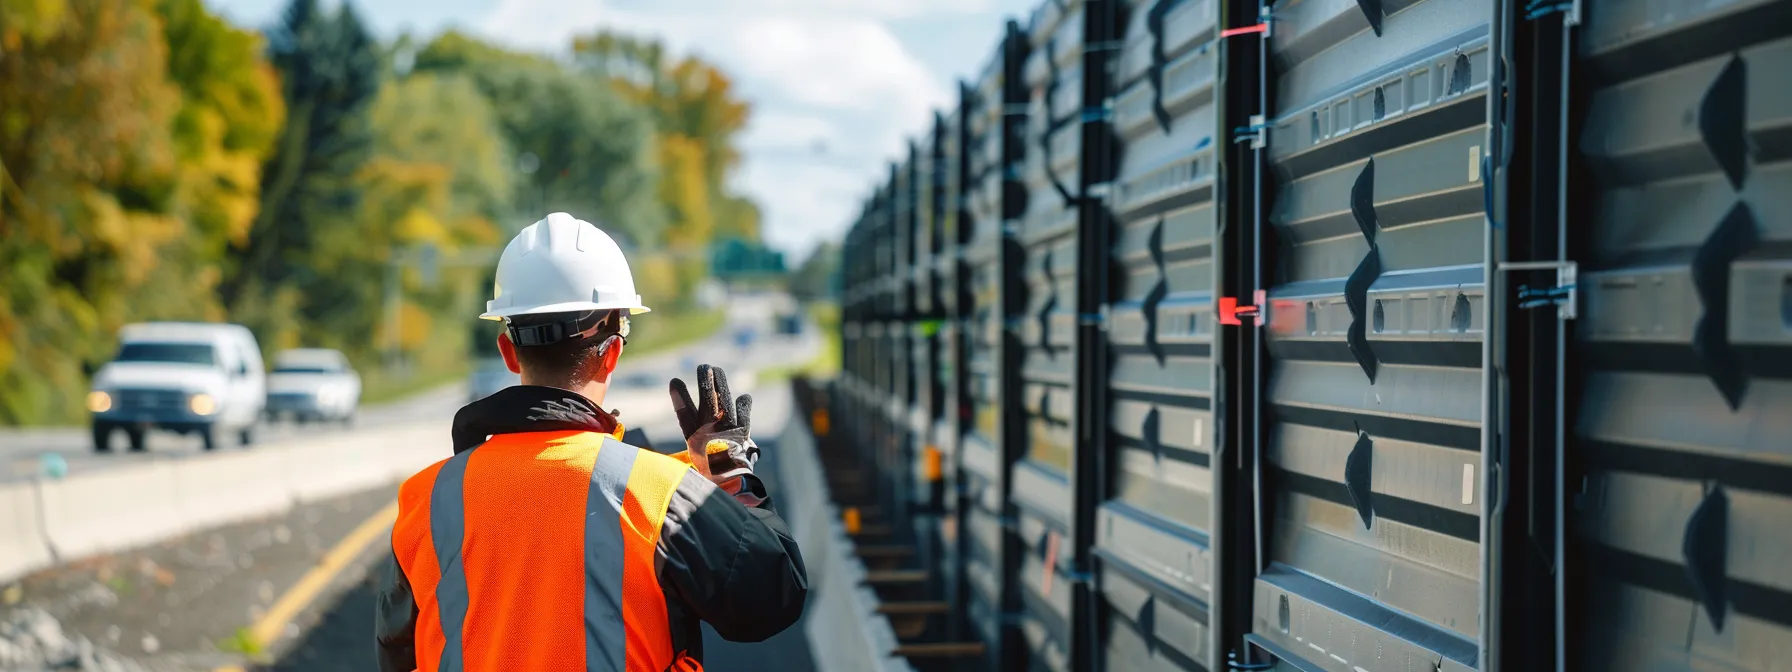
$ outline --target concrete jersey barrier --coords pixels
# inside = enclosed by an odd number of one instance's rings
[[[0,485],[0,583],[55,564],[138,547],[194,531],[285,512],[296,504],[398,482],[452,453],[447,429],[440,421],[270,444],[248,452],[211,454],[195,459],[160,460],[53,480]]]
[[[187,529],[181,514],[175,468],[170,462],[153,462],[138,467],[99,472],[61,480],[40,483],[44,525],[51,550],[63,561],[140,546],[180,534]]]
[[[873,590],[863,585],[867,571],[840,520],[838,509],[831,502],[816,445],[798,405],[793,405],[793,417],[783,431],[778,463],[781,489],[777,496],[783,498],[782,509],[806,564],[811,592],[803,622],[817,670],[874,670],[882,672],[914,672],[913,666],[905,659],[891,654],[899,643],[888,620],[876,612],[879,601]]]
[[[0,484],[0,581],[7,577],[21,575],[50,565],[54,560],[46,539],[36,483]]]

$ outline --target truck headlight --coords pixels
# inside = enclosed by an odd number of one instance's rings
[[[102,413],[108,411],[112,406],[112,400],[109,394],[103,391],[96,390],[91,392],[87,395],[86,402],[87,408],[94,413]]]
[[[209,415],[213,413],[218,409],[215,400],[208,394],[200,393],[192,396],[189,400],[189,407],[192,412],[198,415]]]

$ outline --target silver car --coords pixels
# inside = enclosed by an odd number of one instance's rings
[[[309,422],[339,422],[350,425],[358,408],[362,382],[344,354],[334,349],[305,348],[285,350],[275,356],[273,370],[269,376],[266,411],[270,419],[286,418],[301,424]]]

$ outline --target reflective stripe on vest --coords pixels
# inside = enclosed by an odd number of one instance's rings
[[[601,436],[584,494],[582,535],[584,666],[589,671],[659,670],[675,664],[663,602],[653,571],[653,555],[667,503],[688,466],[672,459],[646,452],[608,436]],[[466,648],[469,641],[484,641],[488,650],[495,630],[509,637],[527,637],[527,632],[511,632],[516,625],[502,620],[490,623],[492,593],[480,593],[479,581],[510,580],[510,592],[526,592],[535,583],[528,580],[528,572],[550,571],[565,564],[540,558],[516,557],[497,564],[518,563],[508,569],[491,567],[492,545],[476,556],[489,559],[469,572],[463,557],[469,538],[467,501],[474,486],[492,493],[489,472],[507,475],[538,473],[518,469],[520,453],[489,452],[473,463],[472,455],[488,448],[484,446],[462,452],[442,463],[428,489],[428,535],[440,575],[431,592],[440,623],[443,647],[440,652],[419,650],[420,669],[464,672],[470,654],[476,660],[493,660],[490,650],[474,654]],[[507,530],[493,529],[488,514],[484,527],[471,535],[481,544],[519,543],[517,537],[505,538]],[[579,617],[572,614],[544,613],[527,615],[528,621]],[[577,650],[578,642],[555,642],[554,648],[567,654]],[[564,475],[566,462],[545,461],[542,467]],[[469,623],[470,610],[488,614],[486,623]],[[474,603],[476,594],[486,594],[487,608],[477,608]],[[568,505],[549,499],[539,503],[544,508]],[[412,526],[405,538],[414,540],[421,531]],[[492,446],[497,451],[516,450],[520,445]],[[414,580],[413,587],[422,592],[432,588]],[[468,635],[478,627],[485,637]]]
[[[465,529],[463,492],[466,468],[473,452],[469,450],[457,454],[446,462],[438,472],[430,494],[430,520],[431,536],[440,570],[440,578],[435,591],[443,631],[446,641],[438,669],[442,672],[459,672],[463,671],[461,634],[470,599],[466,575],[460,557]]]

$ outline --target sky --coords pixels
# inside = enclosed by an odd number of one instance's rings
[[[745,158],[734,185],[761,204],[766,241],[799,261],[819,242],[840,237],[877,180],[887,176],[888,164],[931,125],[933,111],[955,103],[956,80],[972,78],[992,60],[1005,18],[1024,19],[1037,0],[357,0],[356,7],[384,40],[406,33],[426,38],[452,26],[515,49],[553,54],[566,52],[574,35],[602,27],[659,37],[678,52],[695,53],[732,76],[754,111],[739,143]],[[259,28],[273,23],[286,0],[207,0],[211,7],[240,25]]]

